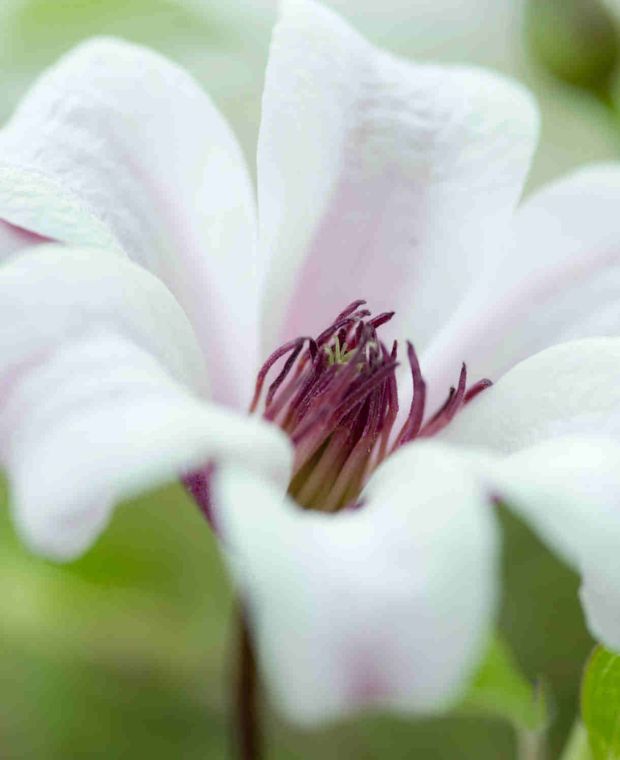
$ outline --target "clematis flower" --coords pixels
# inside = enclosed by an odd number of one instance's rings
[[[171,478],[181,477],[214,525],[246,605],[263,672],[289,716],[309,723],[373,704],[409,712],[438,709],[456,696],[480,659],[493,619],[498,593],[496,503],[507,503],[583,576],[582,597],[591,631],[609,646],[620,648],[620,444],[620,310],[620,166],[589,167],[540,191],[517,207],[537,136],[538,116],[530,95],[517,84],[484,70],[412,63],[373,48],[334,13],[309,0],[285,0],[274,35],[267,71],[258,152],[258,216],[241,152],[224,120],[190,76],[156,53],[110,38],[86,42],[41,76],[0,134],[0,454],[11,484],[14,524],[32,551],[65,561],[85,551],[103,530],[117,501]]]

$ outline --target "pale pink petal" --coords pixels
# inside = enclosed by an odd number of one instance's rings
[[[482,272],[478,289],[455,315],[451,323],[422,359],[426,374],[432,384],[445,388],[457,374],[462,361],[467,362],[471,376],[497,379],[514,364],[532,354],[557,343],[584,337],[620,335],[620,163],[582,169],[534,194],[519,210],[515,218],[513,248],[507,248],[494,267]]]
[[[520,363],[493,385],[468,404],[440,434],[443,440],[467,446],[481,446],[497,452],[510,453],[537,443],[543,439],[573,434],[605,434],[616,440],[620,438],[620,338],[601,337],[569,342],[547,349]]]
[[[27,248],[42,242],[49,242],[44,238],[0,220],[0,262],[9,257],[19,253]]]
[[[385,707],[405,712],[425,712],[445,707],[456,697],[478,661],[491,626],[496,595],[496,528],[486,492],[468,471],[464,457],[431,445],[412,445],[389,461],[368,486],[363,507],[332,515],[303,511],[261,478],[231,467],[216,470],[214,501],[227,555],[247,603],[265,677],[279,703],[292,720],[306,724],[336,719],[349,712],[370,707]]]
[[[290,336],[317,332],[353,298],[367,298],[373,310],[397,309],[394,333],[407,334],[422,348],[457,307],[485,260],[497,256],[527,171],[537,133],[537,112],[529,94],[516,84],[497,75],[470,68],[423,65],[400,60],[369,45],[332,12],[309,0],[284,0],[281,18],[275,30],[267,72],[258,155],[259,214],[262,257],[267,270],[263,312],[265,349]]]
[[[164,280],[188,314],[209,363],[215,399],[245,404],[249,398],[249,385],[256,362],[255,210],[251,186],[239,147],[223,118],[189,75],[158,54],[119,40],[99,39],[82,44],[45,73],[32,88],[0,135],[0,219],[59,241],[118,249]]]
[[[171,479],[210,460],[239,462],[285,484],[290,464],[289,444],[278,429],[204,402],[204,360],[183,311],[161,282],[143,269],[115,255],[58,246],[40,246],[22,254],[0,268],[0,460],[9,477],[12,507],[19,532],[32,550],[56,559],[70,559],[88,548],[105,525],[117,501]]]

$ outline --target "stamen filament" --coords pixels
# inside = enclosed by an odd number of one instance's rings
[[[397,438],[395,446],[399,446],[411,440],[417,436],[420,430],[422,423],[425,409],[426,391],[426,385],[423,379],[418,359],[412,343],[407,341],[408,358],[411,370],[413,389],[413,395],[409,414]]]
[[[294,472],[288,491],[301,507],[331,512],[361,502],[360,495],[369,473],[381,463],[389,453],[417,438],[434,435],[446,426],[462,407],[491,384],[487,379],[480,380],[467,391],[467,370],[463,363],[456,389],[452,387],[444,405],[424,423],[426,400],[426,385],[413,344],[407,340],[407,354],[413,388],[412,398],[407,417],[393,440],[392,434],[399,410],[396,376],[398,345],[395,340],[389,352],[377,335],[377,330],[392,319],[394,312],[383,312],[372,318],[362,299],[353,302],[337,316],[333,323],[315,338],[301,337],[286,343],[270,355],[258,374],[251,410],[257,409],[268,375],[279,361],[284,362],[267,389],[262,416],[283,428],[295,446]]]

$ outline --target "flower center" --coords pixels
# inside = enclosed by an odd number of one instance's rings
[[[294,473],[289,486],[289,494],[303,507],[325,511],[336,511],[348,506],[355,506],[369,474],[394,450],[416,438],[432,436],[444,428],[468,401],[492,383],[485,378],[467,389],[467,369],[463,363],[457,385],[451,388],[447,399],[437,412],[424,422],[426,386],[413,345],[407,341],[407,357],[412,376],[413,396],[409,411],[399,431],[394,430],[399,409],[396,376],[398,346],[395,340],[390,351],[378,336],[379,329],[394,316],[394,312],[386,312],[373,317],[364,306],[366,301],[358,300],[350,304],[317,338],[301,337],[286,343],[272,353],[258,373],[255,392],[250,411],[257,412],[269,374],[275,374],[277,364],[280,370],[268,385],[262,408],[264,418],[280,426],[289,436],[295,447]]]

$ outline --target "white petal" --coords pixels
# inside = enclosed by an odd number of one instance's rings
[[[0,458],[10,480],[16,525],[27,544],[35,551],[56,559],[71,559],[87,549],[105,525],[117,501],[172,478],[210,459],[241,462],[285,483],[290,462],[289,446],[281,432],[256,420],[244,419],[206,403],[197,394],[201,381],[202,357],[182,310],[160,282],[139,267],[115,256],[45,245],[18,257],[0,270]]]
[[[517,362],[538,351],[560,342],[594,336],[620,334],[620,214],[620,163],[585,168],[544,188],[531,197],[518,211],[514,223],[514,247],[506,250],[506,255],[498,258],[496,267],[485,272],[485,282],[453,320],[429,355],[422,358],[430,382],[447,386],[457,374],[461,362],[466,361],[472,375],[489,377],[494,380]]]
[[[404,711],[424,712],[442,708],[454,698],[476,664],[489,631],[495,602],[497,535],[486,495],[459,458],[431,445],[418,444],[395,456],[368,487],[364,508],[332,515],[300,511],[288,498],[258,477],[229,467],[218,471],[215,481],[215,503],[232,567],[247,598],[265,674],[281,706],[292,719],[305,724],[336,719],[345,713],[367,707],[379,706]]]
[[[533,302],[529,289],[528,317],[518,325],[515,338],[520,344],[519,358],[558,342],[578,338],[603,335],[618,335],[620,331],[620,310],[617,305],[620,292],[620,219],[618,213],[620,201],[620,163],[585,168],[539,191],[519,210],[515,221],[518,257],[514,265],[516,279],[518,272],[537,280],[537,300]],[[516,349],[510,347],[512,357]]]
[[[172,295],[158,279],[137,265],[104,250],[66,247],[58,244],[46,244],[27,249],[0,268],[0,366],[2,373],[17,370],[36,357],[59,347],[68,339],[77,337],[94,325],[111,326],[156,357],[176,380],[205,395],[207,391],[207,378],[204,360],[186,316]]]
[[[494,385],[483,392],[462,410],[440,435],[444,440],[469,446],[481,446],[500,452],[509,453],[537,443],[547,438],[573,434],[606,434],[618,441],[620,434],[620,338],[606,338],[602,337],[569,342],[547,349],[517,365]]]
[[[407,332],[421,347],[451,314],[487,256],[494,256],[519,195],[537,134],[537,111],[529,95],[515,83],[482,70],[417,64],[400,60],[367,44],[334,13],[309,0],[286,0],[273,40],[267,72],[258,155],[258,174],[261,247],[268,269],[264,310],[265,344],[268,349],[280,338],[315,332],[354,298],[368,298],[374,310],[397,309],[396,332]]]
[[[63,242],[117,248],[164,280],[187,312],[209,361],[215,398],[246,403],[255,364],[257,289],[254,267],[255,221],[251,186],[238,144],[220,114],[187,73],[154,52],[120,41],[104,39],[84,43],[46,72],[30,91],[0,136],[0,218],[34,232]]]
[[[583,576],[581,595],[590,629],[595,636],[609,647],[620,651],[620,508],[620,446],[610,440],[565,438],[547,442],[509,457],[498,468],[495,477],[499,496],[519,514]]]

